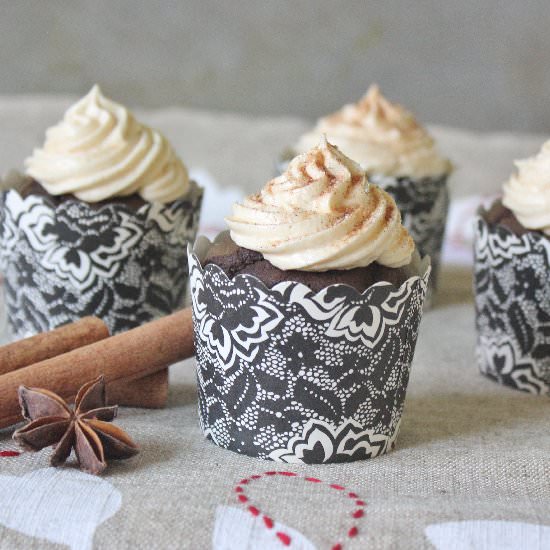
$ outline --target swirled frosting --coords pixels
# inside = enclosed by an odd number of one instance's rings
[[[521,224],[528,229],[543,231],[546,235],[550,235],[550,139],[543,144],[538,154],[529,158],[515,162],[517,170],[503,186],[503,204],[512,211]]]
[[[368,174],[380,174],[388,176],[407,176],[416,178],[435,177],[449,173],[452,167],[449,161],[440,155],[431,136],[416,120],[414,116],[400,105],[389,102],[380,92],[378,86],[372,85],[359,103],[346,105],[339,111],[320,120],[312,131],[302,136],[294,149],[298,153],[305,152],[318,143],[320,136],[325,134],[330,142],[339,147],[344,154],[361,164]]]
[[[346,270],[366,266],[374,262],[390,267],[399,267],[409,263],[415,246],[411,237],[401,223],[401,216],[392,197],[381,188],[367,183],[365,173],[358,164],[348,158],[323,138],[320,145],[293,159],[285,173],[269,182],[260,192],[234,205],[232,216],[226,219],[231,231],[231,237],[240,246],[260,252],[273,265],[284,270],[294,269],[308,271]]]
[[[185,195],[190,187],[187,170],[163,135],[139,123],[125,107],[106,98],[101,92],[99,86],[95,85],[88,94],[67,110],[62,121],[55,126],[48,129],[43,147],[34,150],[32,156],[25,160],[27,174],[37,180],[51,195],[72,194],[84,201],[92,203],[119,196],[126,196],[137,193],[148,202],[170,202]]]

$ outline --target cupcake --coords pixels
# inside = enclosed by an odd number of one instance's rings
[[[481,372],[494,380],[517,389],[538,394],[550,394],[550,144],[548,140],[536,156],[515,163],[517,170],[503,186],[503,196],[487,211],[480,209],[476,222],[475,249],[475,291],[477,338],[476,355]]]
[[[67,111],[61,122],[47,131],[44,146],[36,149],[26,161],[26,175],[13,173],[3,182],[0,209],[0,270],[4,276],[8,322],[13,336],[21,338],[73,321],[87,315],[96,315],[104,320],[112,332],[124,331],[181,307],[185,296],[187,276],[186,244],[195,238],[202,196],[202,190],[189,179],[187,170],[163,135],[142,124],[123,106],[104,97],[97,85],[90,92]]]
[[[429,258],[421,261],[393,199],[383,189],[368,183],[362,168],[324,140],[320,145],[292,160],[285,173],[267,183],[260,192],[235,205],[227,222],[231,232],[222,233],[213,243],[200,236],[193,250],[189,247],[190,283],[195,331],[200,421],[204,434],[216,444],[239,453],[284,462],[327,463],[371,458],[391,450],[397,437],[429,274]]]
[[[373,85],[358,103],[345,105],[340,111],[319,120],[314,129],[303,135],[289,153],[290,156],[307,151],[317,143],[323,134],[346,155],[358,163],[366,170],[369,181],[383,188],[393,196],[401,212],[403,224],[409,231],[416,243],[421,254],[430,255],[432,263],[431,287],[436,284],[449,200],[447,180],[452,168],[451,163],[439,153],[431,136],[416,120],[414,116],[401,106],[390,102],[381,94],[377,86]]]

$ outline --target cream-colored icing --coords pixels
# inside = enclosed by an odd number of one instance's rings
[[[528,229],[539,230],[550,236],[550,139],[543,144],[539,153],[529,158],[515,162],[517,170],[503,186],[503,204],[512,211],[522,225]]]
[[[67,110],[61,123],[47,130],[45,143],[42,148],[37,148],[25,162],[27,174],[37,180],[51,195],[72,194],[85,202],[96,202],[119,196],[125,196],[137,193],[148,202],[170,202],[185,195],[189,189],[189,180],[187,170],[163,135],[139,122],[125,107],[106,98],[101,92],[99,86],[95,85],[88,94]]]
[[[449,173],[452,167],[449,161],[438,152],[433,139],[425,129],[419,125],[414,116],[400,105],[389,102],[381,93],[377,86],[373,85],[358,103],[345,105],[340,111],[319,120],[313,131],[303,135],[294,148],[298,154],[309,150],[318,143],[321,135],[326,135],[328,140],[339,148],[344,154],[360,164],[370,174],[380,174],[390,176],[408,176],[416,178],[436,177]]]
[[[382,189],[367,182],[364,170],[323,138],[321,144],[292,160],[284,174],[272,180],[258,193],[234,205],[232,215],[226,219],[233,239],[238,245],[262,253],[264,258],[280,269],[289,270],[294,269],[308,271],[344,270],[366,266],[374,262],[390,267],[399,267],[409,263],[415,247],[413,240],[401,223],[401,216],[392,197]]]

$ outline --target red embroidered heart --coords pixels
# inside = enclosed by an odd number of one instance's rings
[[[275,476],[280,476],[300,478],[309,483],[324,484],[330,488],[343,494],[344,498],[353,501],[353,507],[350,513],[350,517],[354,520],[364,517],[365,513],[364,507],[366,506],[365,502],[359,498],[358,494],[354,492],[348,492],[344,486],[337,484],[331,484],[317,478],[309,477],[303,477],[293,472],[285,471],[267,471],[260,475],[253,475],[240,481],[234,489],[238,501],[242,504],[246,504],[248,512],[255,517],[262,516],[263,523],[267,529],[273,529],[275,524],[272,518],[262,512],[258,505],[252,505],[249,498],[245,493],[245,487],[252,482],[263,478]],[[292,542],[291,536],[283,531],[278,531],[274,534],[284,546],[289,546]],[[346,534],[347,538],[354,538],[360,533],[355,521],[353,522]],[[343,543],[336,543],[331,546],[331,550],[343,550]]]

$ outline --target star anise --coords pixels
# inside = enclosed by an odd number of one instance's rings
[[[99,474],[106,468],[108,459],[126,459],[138,453],[138,448],[125,432],[112,424],[108,424],[116,417],[118,406],[106,406],[105,380],[102,375],[82,387],[76,396],[74,408],[70,407],[60,396],[48,390],[23,386],[19,387],[19,399],[22,409],[22,415],[30,422],[15,432],[12,437],[24,448],[31,451],[37,451],[49,446],[55,446],[50,461],[53,467],[61,465],[69,458],[73,447],[81,470],[93,474]]]

